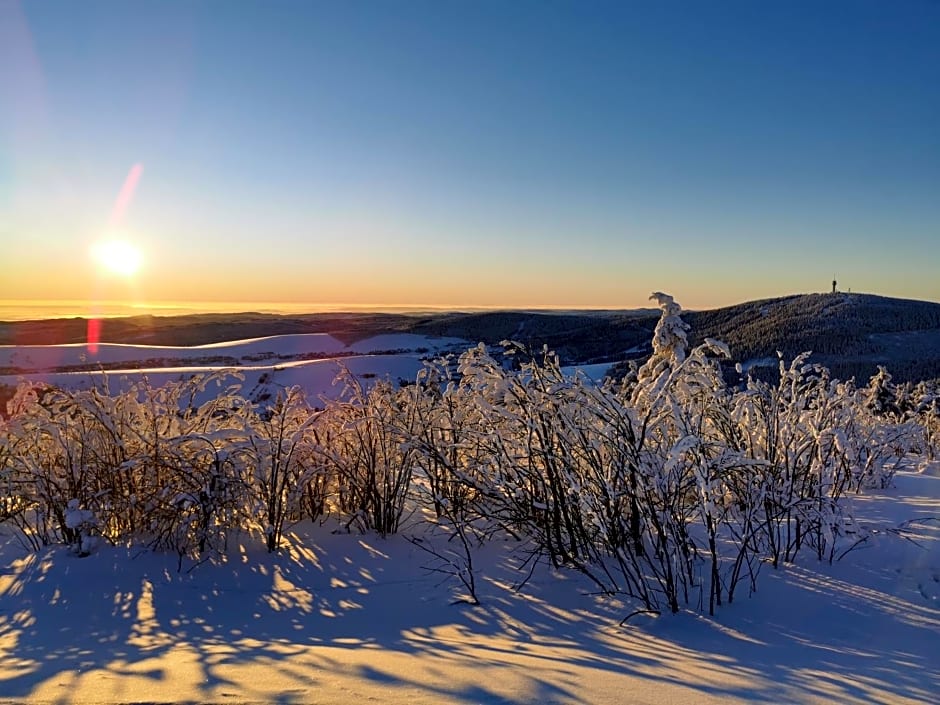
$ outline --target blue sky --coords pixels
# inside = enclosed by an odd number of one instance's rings
[[[0,252],[9,270],[0,282],[0,299],[39,298],[535,306],[638,306],[652,289],[670,291],[688,308],[827,288],[834,273],[845,289],[940,301],[940,3],[927,0],[891,2],[481,3],[431,2],[0,2],[0,102],[0,164]],[[145,265],[131,281],[105,278],[86,254],[94,242],[116,234],[142,248]],[[123,182],[133,165],[143,174],[120,223],[111,215]]]

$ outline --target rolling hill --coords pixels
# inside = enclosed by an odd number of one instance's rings
[[[786,361],[805,351],[812,351],[811,361],[827,365],[836,377],[867,380],[881,364],[887,367],[897,382],[940,378],[940,304],[863,294],[838,292],[834,294],[801,294],[750,302],[712,310],[683,312],[682,317],[691,327],[690,344],[700,344],[706,337],[723,340],[730,346],[732,357],[729,372],[737,362],[758,372],[775,370],[779,350]],[[494,343],[509,337],[537,350],[544,345],[557,352],[565,364],[584,364],[644,359],[651,351],[650,342],[659,312],[643,310],[626,312],[577,312],[567,313],[491,312],[467,314],[450,314],[418,322],[413,330],[429,335],[445,335]]]
[[[101,343],[161,346],[204,346],[264,336],[327,334],[346,346],[384,334],[414,334],[431,338],[445,337],[492,344],[511,338],[536,351],[545,346],[558,353],[563,365],[586,365],[641,360],[650,352],[650,341],[659,313],[651,308],[625,311],[494,311],[405,314],[373,313],[327,313],[290,316],[254,313],[107,319],[102,324]],[[801,294],[755,301],[712,310],[683,312],[683,318],[691,327],[690,342],[695,345],[707,337],[721,339],[730,345],[733,358],[728,373],[736,362],[760,375],[773,374],[778,350],[787,360],[804,351],[813,351],[812,361],[827,365],[836,377],[864,380],[883,364],[898,382],[940,378],[940,303],[897,299],[861,293]],[[20,346],[85,343],[86,323],[82,318],[61,320],[0,323],[0,344]],[[188,357],[196,352],[170,355],[175,358]],[[224,352],[204,349],[200,355]],[[625,368],[622,364],[614,367],[614,373]]]

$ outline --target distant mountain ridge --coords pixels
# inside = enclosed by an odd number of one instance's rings
[[[324,313],[303,315],[245,314],[211,314],[161,317],[145,316],[104,320],[101,341],[157,345],[197,345],[270,335],[322,332],[331,334],[347,343],[383,333],[411,333],[459,338],[493,345],[510,338],[538,352],[544,345],[558,354],[563,364],[621,363],[626,360],[643,360],[649,354],[651,337],[659,314],[650,309],[625,311],[490,311],[408,314],[370,313]],[[690,344],[697,344],[706,337],[720,339],[729,344],[733,358],[728,373],[737,361],[758,374],[772,374],[779,350],[786,361],[805,351],[813,351],[812,361],[827,365],[835,377],[867,380],[881,364],[887,367],[897,382],[940,378],[940,303],[892,298],[868,294],[839,292],[822,294],[798,294],[703,311],[686,311],[681,315],[691,327]],[[0,323],[0,344],[53,344],[85,342],[86,322],[80,318],[49,321]]]

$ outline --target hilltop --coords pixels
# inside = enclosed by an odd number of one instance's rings
[[[836,293],[832,294],[806,294],[756,301],[714,310],[686,313],[683,318],[692,326],[692,342],[696,343],[707,337],[720,339],[729,344],[735,361],[753,367],[775,365],[777,350],[788,360],[805,351],[813,351],[811,360],[826,365],[836,377],[865,379],[873,373],[878,365],[885,365],[897,381],[915,381],[940,377],[940,303],[890,298],[867,294]]]

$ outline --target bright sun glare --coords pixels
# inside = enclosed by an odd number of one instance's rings
[[[124,240],[110,240],[95,244],[92,249],[92,254],[97,263],[108,273],[129,277],[133,275],[139,270],[142,263],[142,254],[139,248],[131,243]]]

